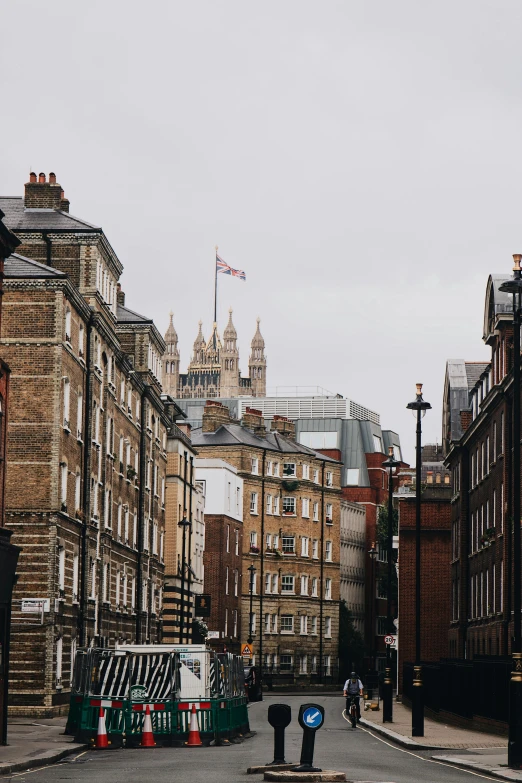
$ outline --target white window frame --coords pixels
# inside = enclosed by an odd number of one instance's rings
[[[283,465],[283,478],[297,478],[297,466],[295,462],[284,462]]]
[[[281,593],[290,594],[295,594],[295,576],[290,574],[285,574],[281,576]]]

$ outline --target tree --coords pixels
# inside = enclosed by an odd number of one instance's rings
[[[388,541],[388,510],[386,505],[379,506],[377,524],[377,541],[381,550],[387,551]],[[387,595],[388,587],[388,573],[387,564],[379,564],[379,569],[378,578],[380,595]],[[395,567],[396,555],[397,550],[393,549],[393,561],[394,565],[392,571],[391,595],[392,601],[396,607],[398,599],[398,585],[397,572]],[[393,508],[392,528],[394,537],[398,534],[398,511]]]
[[[352,614],[348,608],[344,599],[340,603],[339,626],[339,649],[340,679],[344,682],[353,670],[357,671],[358,673],[362,671],[363,660],[366,654],[366,650],[363,638],[359,631],[356,630]]]

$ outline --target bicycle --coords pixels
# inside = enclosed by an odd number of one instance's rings
[[[351,722],[352,728],[356,728],[357,722],[357,704],[358,696],[353,695],[347,698],[347,708],[348,706],[347,712],[349,716]]]

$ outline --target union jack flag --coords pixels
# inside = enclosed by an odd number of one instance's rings
[[[246,276],[244,271],[234,269],[228,265],[216,253],[216,260],[217,272],[230,275],[238,278],[246,282]]]

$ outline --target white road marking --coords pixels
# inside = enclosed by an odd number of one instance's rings
[[[42,767],[24,771],[16,773],[12,773],[11,777],[16,777],[23,776],[37,772],[55,765],[62,762],[54,762],[53,764],[49,764]],[[89,751],[85,750],[73,758],[72,761],[74,761],[79,758],[83,755]]]
[[[423,761],[449,767],[487,780],[498,781],[498,778],[490,777],[452,764],[425,758],[417,754],[394,745],[388,742],[378,735],[360,726],[357,728],[390,747],[396,750],[415,757]],[[346,716],[346,710],[342,710],[342,716],[348,723],[348,719]]]

